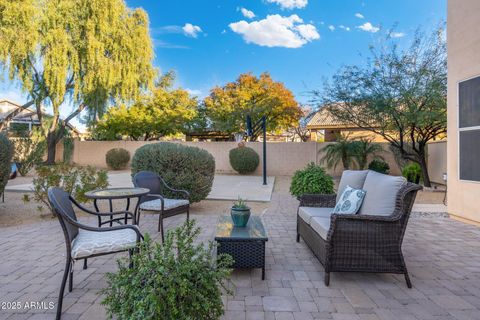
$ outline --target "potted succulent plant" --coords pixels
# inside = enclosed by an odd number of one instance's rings
[[[250,207],[247,206],[245,201],[239,197],[237,201],[235,201],[231,209],[231,215],[233,223],[235,227],[244,227],[247,225],[249,218],[251,214]]]

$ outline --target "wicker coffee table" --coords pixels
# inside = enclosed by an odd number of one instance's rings
[[[217,250],[217,254],[225,253],[231,255],[234,260],[233,268],[262,268],[262,280],[265,280],[265,244],[268,239],[264,226],[260,217],[252,215],[249,220],[247,226],[242,228],[234,227],[231,217],[229,216],[221,216],[218,221],[217,226],[215,240],[218,244]]]

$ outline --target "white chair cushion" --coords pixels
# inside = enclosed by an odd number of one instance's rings
[[[337,192],[336,203],[340,202],[340,198],[344,191],[347,185],[353,188],[358,189],[364,189],[363,187],[369,170],[345,170],[342,174],[341,180],[340,180]]]
[[[365,196],[365,191],[347,186],[342,194],[340,199],[334,208],[333,213],[342,214],[356,214],[360,208],[362,204],[363,200]]]
[[[164,210],[168,210],[182,206],[188,205],[189,201],[188,200],[180,199],[172,199],[164,198]],[[160,198],[155,200],[147,201],[143,203],[140,205],[140,209],[148,211],[161,211],[161,202]]]
[[[301,218],[308,224],[310,224],[310,221],[312,217],[323,217],[330,218],[331,213],[332,215],[333,208],[318,207],[299,207],[298,213]]]
[[[359,214],[387,216],[392,215],[395,208],[395,203],[398,192],[406,183],[406,179],[399,176],[392,176],[383,174],[373,171],[369,171],[363,187],[363,189],[366,193],[363,203],[359,211]]]
[[[80,229],[78,234],[72,243],[71,256],[76,259],[93,255],[98,254],[120,251],[130,249],[136,247],[137,233],[131,229],[124,229],[120,230],[99,232]]]
[[[319,234],[322,239],[327,240],[328,230],[329,232],[331,219],[330,217],[312,217],[310,221],[310,225],[313,230]]]

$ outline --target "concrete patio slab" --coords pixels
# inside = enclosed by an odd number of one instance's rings
[[[275,177],[267,177],[267,186],[262,185],[262,176],[256,176],[222,175],[215,175],[211,192],[206,198],[210,200],[235,200],[239,197],[249,201],[255,201],[266,202],[270,201],[275,181]],[[111,187],[133,187],[130,171],[123,171],[121,172],[108,172],[108,176]],[[6,191],[15,192],[32,192],[33,187],[30,177],[29,183],[7,185]]]

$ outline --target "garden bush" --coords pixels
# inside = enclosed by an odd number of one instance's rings
[[[259,164],[259,156],[257,152],[253,149],[249,147],[241,146],[230,150],[229,155],[230,164],[234,170],[241,174],[245,174],[254,172],[257,168]]]
[[[12,144],[9,140],[6,135],[0,133],[0,194],[2,194],[7,183],[11,172],[11,162],[13,154],[14,149]]]
[[[414,163],[412,162],[404,167],[402,170],[402,175],[410,182],[419,184],[418,183],[420,182],[422,175],[421,168],[419,164],[418,163]]]
[[[86,202],[90,200],[85,197],[85,193],[94,189],[105,188],[108,186],[108,179],[107,172],[103,170],[98,170],[93,167],[75,167],[65,164],[61,164],[50,166],[36,166],[36,176],[33,180],[34,191],[33,196],[34,200],[47,207],[53,214],[53,210],[48,200],[48,189],[51,187],[60,187],[73,196],[78,202]],[[30,197],[26,194],[23,199],[30,202]],[[43,208],[41,205],[39,208]]]
[[[180,144],[165,142],[145,145],[137,149],[132,159],[132,176],[141,171],[149,171],[154,172],[160,175],[171,188],[187,190],[190,194],[190,202],[198,202],[206,198],[212,187],[215,170],[215,161],[212,155],[205,150],[196,147],[184,146]],[[169,194],[167,190],[164,194],[168,197],[172,197],[176,194]]]
[[[24,176],[28,174],[33,167],[41,163],[46,149],[46,143],[45,139],[38,139],[30,137],[31,138],[15,138],[13,142],[15,146],[15,150],[13,160],[18,164],[17,168],[20,175]]]
[[[369,170],[371,170],[384,174],[388,174],[390,169],[390,167],[388,163],[382,160],[380,160],[376,159],[371,161],[368,167]]]
[[[120,170],[125,168],[130,160],[130,153],[126,150],[122,148],[113,148],[115,149],[110,149],[106,154],[106,162],[109,167],[114,170]]]
[[[233,259],[228,255],[219,255],[218,259],[214,252],[214,244],[210,241],[208,245],[201,243],[195,244],[200,231],[193,220],[174,230],[169,232],[163,244],[152,241],[149,235],[145,234],[145,240],[139,246],[139,251],[133,255],[131,268],[127,258],[120,259],[118,263],[119,269],[116,273],[107,273],[107,287],[101,291],[105,297],[101,304],[106,305],[106,310],[109,317],[121,320],[140,319],[152,320],[161,319],[219,319],[224,314],[222,299],[222,287],[228,295],[232,293],[227,288],[227,282],[230,276]]]
[[[305,169],[300,170],[296,171],[292,179],[290,189],[290,193],[295,196],[300,196],[304,194],[334,194],[334,183],[332,177],[328,175],[322,167],[314,164],[315,163],[309,163]]]

